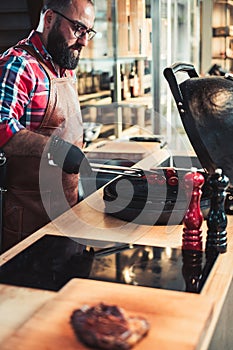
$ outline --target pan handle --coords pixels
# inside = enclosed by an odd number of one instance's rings
[[[163,73],[169,85],[179,109],[180,109],[183,104],[183,97],[176,78],[175,75],[178,72],[186,72],[190,78],[199,77],[196,71],[194,66],[191,64],[179,62],[172,64],[171,66],[164,69]]]
[[[190,78],[191,77],[198,77],[198,75],[195,69],[194,65],[187,63],[179,62],[177,62],[173,64],[169,67],[164,69],[172,72],[172,74],[174,74],[178,72],[187,72]]]
[[[141,177],[144,175],[144,171],[141,169],[137,168],[120,166],[110,165],[95,163],[90,163],[90,165],[92,169],[92,171],[102,173],[113,174],[118,175],[122,175],[134,177]]]

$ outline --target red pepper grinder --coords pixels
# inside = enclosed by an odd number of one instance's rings
[[[203,222],[203,215],[200,208],[200,200],[202,192],[201,189],[204,183],[204,178],[202,174],[197,172],[197,169],[193,167],[190,172],[184,175],[183,181],[188,201],[190,201],[189,205],[183,220],[183,234],[182,249],[191,250],[197,250],[202,251],[202,239],[201,232],[202,234],[201,226]]]

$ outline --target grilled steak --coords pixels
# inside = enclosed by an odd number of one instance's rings
[[[114,305],[108,305],[100,303],[92,307],[86,307],[74,311],[71,317],[71,324],[79,340],[89,347],[112,350],[130,349],[146,335],[149,329],[149,325],[146,319],[138,316],[128,316],[124,310]]]

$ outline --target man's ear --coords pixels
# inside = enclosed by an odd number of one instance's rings
[[[44,17],[44,23],[46,28],[49,29],[52,24],[54,23],[55,17],[55,13],[50,9],[49,9],[45,12]]]

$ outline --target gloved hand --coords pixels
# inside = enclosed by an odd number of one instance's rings
[[[90,165],[87,159],[81,149],[74,145],[64,140],[57,136],[52,136],[51,139],[48,151],[48,157],[65,172],[71,174],[76,174],[80,172],[85,176],[91,176],[92,172]]]

